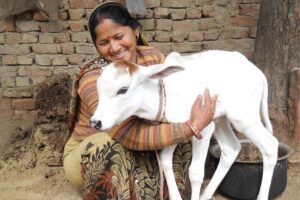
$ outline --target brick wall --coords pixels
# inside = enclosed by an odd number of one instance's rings
[[[61,0],[58,21],[51,22],[37,11],[29,11],[19,15],[5,19],[0,19],[0,119],[19,119],[36,116],[35,101],[33,88],[45,79],[54,75],[65,74],[73,75],[78,70],[78,66],[96,54],[94,47],[87,31],[87,20],[91,10],[103,0]],[[252,60],[256,33],[256,26],[260,0],[145,0],[148,10],[148,15],[143,17],[137,16],[144,29],[145,34],[150,43],[166,54],[172,51],[187,53],[209,49],[215,49],[238,50]]]

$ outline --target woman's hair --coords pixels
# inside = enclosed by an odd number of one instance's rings
[[[109,2],[102,4],[94,9],[91,14],[88,22],[88,26],[91,36],[92,39],[95,45],[96,38],[96,34],[95,30],[98,25],[100,24],[103,19],[110,19],[114,21],[116,23],[122,26],[127,26],[134,30],[141,27],[140,23],[130,15],[128,11],[122,4],[115,2]],[[144,44],[140,37],[138,37],[138,39],[137,44],[140,45]]]

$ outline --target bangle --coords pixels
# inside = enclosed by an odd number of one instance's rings
[[[185,122],[190,128],[194,134],[195,136],[198,140],[202,139],[202,137],[200,133],[201,129],[200,131],[199,128],[194,124],[193,124],[191,120],[189,120]]]

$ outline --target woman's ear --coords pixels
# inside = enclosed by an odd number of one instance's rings
[[[136,30],[135,28],[135,32],[134,30],[136,37],[137,41],[139,39],[139,35],[140,31],[138,27]]]

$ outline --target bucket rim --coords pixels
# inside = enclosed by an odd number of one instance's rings
[[[286,152],[286,154],[282,156],[277,158],[277,162],[278,161],[284,160],[290,157],[294,152],[294,151],[291,147],[286,144],[282,142],[279,142],[278,149],[284,149]],[[217,153],[220,147],[219,148],[219,144],[216,143],[216,144],[211,145],[209,149],[209,154],[215,158],[220,159],[220,155]],[[262,160],[256,161],[239,161],[235,160],[235,163],[255,164],[263,163],[263,161]],[[244,140],[239,140],[239,141],[241,144],[246,143],[251,143],[251,141],[246,139],[242,139]]]

